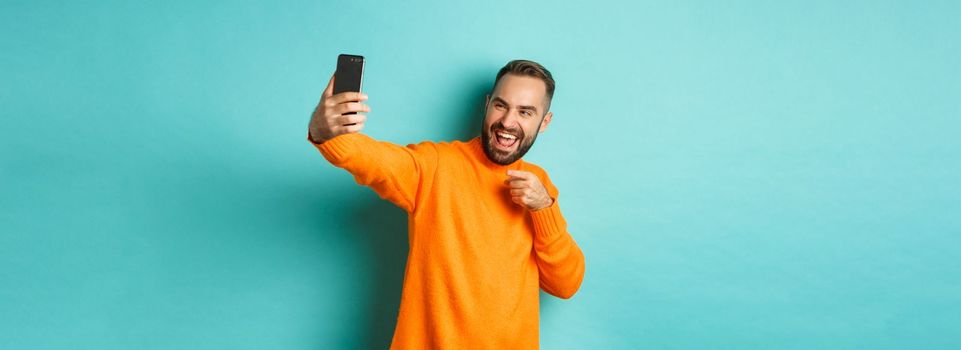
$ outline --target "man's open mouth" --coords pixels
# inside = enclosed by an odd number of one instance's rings
[[[503,149],[511,149],[518,141],[518,136],[514,134],[508,132],[502,131],[495,131],[495,144]]]

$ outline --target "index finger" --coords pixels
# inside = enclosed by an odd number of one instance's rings
[[[533,173],[525,171],[515,170],[507,170],[507,175],[512,178],[522,179],[526,180],[533,176]]]
[[[503,182],[510,186],[515,188],[519,188],[524,187],[527,182],[529,182],[529,176],[532,173],[522,171],[508,170],[507,172],[508,178]]]
[[[346,102],[352,102],[366,100],[368,95],[358,92],[349,91],[336,94],[331,96],[327,99],[330,103],[334,104],[338,104]]]

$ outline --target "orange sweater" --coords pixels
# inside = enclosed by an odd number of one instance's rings
[[[584,256],[567,229],[557,202],[558,191],[542,168],[521,160],[507,166],[494,164],[484,154],[479,136],[467,142],[436,143],[428,142],[403,146],[372,139],[362,133],[340,135],[316,146],[327,160],[353,174],[358,183],[372,188],[377,194],[408,212],[409,250],[398,320],[392,342],[391,349],[530,349],[539,347],[539,288],[560,298],[569,298],[579,289],[585,269]],[[554,200],[551,206],[531,212],[510,200],[507,169],[530,171],[538,176]]]

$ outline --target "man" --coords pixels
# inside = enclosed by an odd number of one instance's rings
[[[533,61],[514,60],[498,71],[491,93],[487,97],[481,135],[466,142],[425,142],[403,146],[375,140],[361,133],[371,108],[361,102],[368,98],[364,93],[348,92],[332,95],[333,76],[310,120],[308,138],[329,162],[350,172],[359,184],[370,186],[379,196],[408,211],[410,244],[398,320],[392,342],[391,349],[529,349],[539,347],[539,288],[555,296],[568,299],[579,289],[585,269],[583,254],[569,233],[557,202],[558,191],[542,168],[521,159],[552,120],[549,108],[554,90],[554,81],[549,71]]]

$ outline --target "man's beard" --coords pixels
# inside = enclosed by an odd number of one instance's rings
[[[483,149],[487,157],[493,162],[500,165],[508,165],[513,163],[524,156],[532,146],[537,136],[536,132],[532,137],[527,138],[523,129],[509,129],[498,123],[493,124],[490,130],[485,130],[482,122],[482,130],[481,135],[482,139]],[[497,149],[493,143],[496,142],[496,136],[493,136],[496,130],[502,130],[517,136],[520,139],[514,142],[519,143],[517,147],[514,151],[508,152]]]

